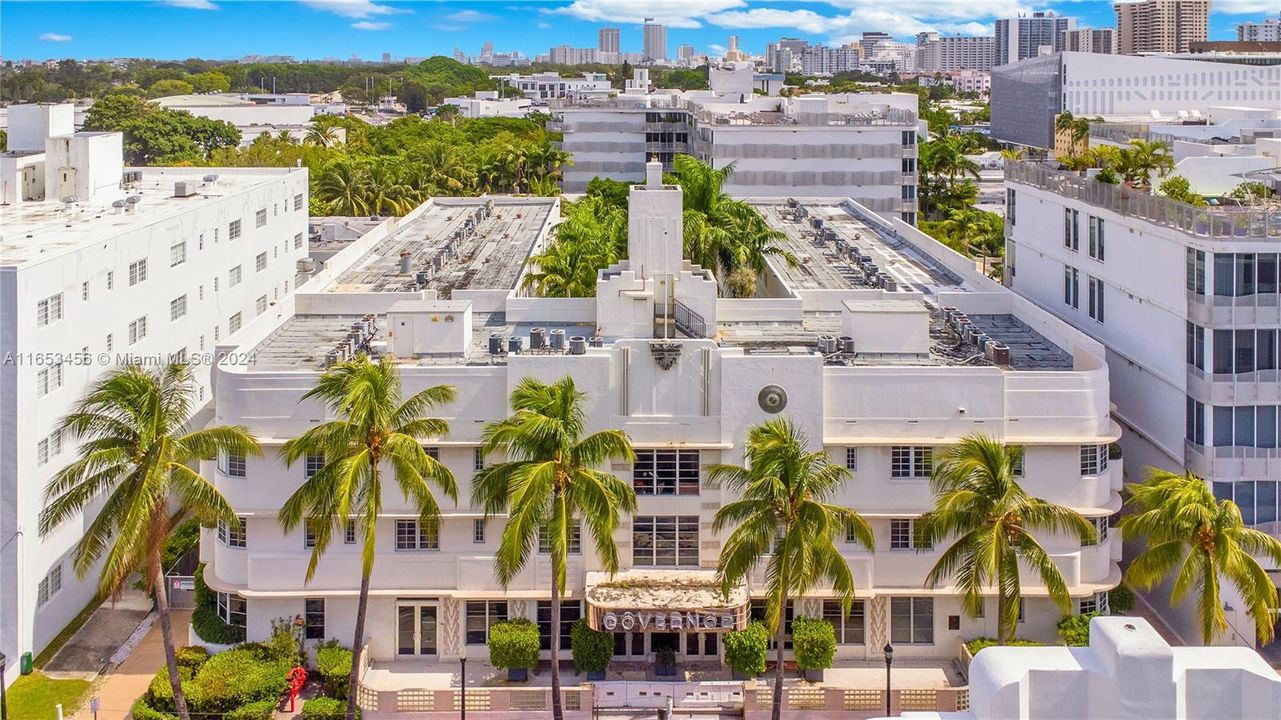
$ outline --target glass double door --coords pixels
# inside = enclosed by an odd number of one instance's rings
[[[403,658],[434,656],[438,654],[437,643],[438,608],[435,604],[403,603],[397,603],[397,656]]]

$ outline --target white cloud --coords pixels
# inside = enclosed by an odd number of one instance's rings
[[[1275,0],[1213,0],[1210,9],[1211,13],[1234,15],[1259,13],[1274,17],[1278,9]]]
[[[38,39],[41,41],[50,42],[69,42],[73,40],[73,36],[57,33],[48,32],[40,35]]]
[[[1029,13],[1033,10],[1029,4],[1015,0],[899,0],[889,3],[878,0],[824,0],[827,4],[841,9],[850,10],[852,15],[878,11],[919,20],[930,20],[953,19],[976,20],[982,18],[1013,17],[1021,13]],[[1038,5],[1037,10],[1045,8]],[[888,29],[884,31],[895,33]]]
[[[218,10],[219,6],[209,0],[161,0],[162,4],[179,8],[199,10]]]
[[[674,28],[701,28],[703,19],[712,14],[746,7],[746,0],[648,0],[644,3],[633,0],[575,0],[569,5],[544,11],[548,13],[568,15],[582,20],[620,24],[638,24],[651,17],[655,22]]]
[[[385,30],[391,27],[391,23],[385,22],[359,21],[351,24],[352,29],[371,31],[380,31]]]
[[[443,16],[446,20],[459,23],[468,23],[487,22],[495,19],[495,16],[473,10],[463,10]]]
[[[785,10],[770,8],[756,8],[744,11],[729,11],[707,16],[708,22],[721,27],[737,29],[784,28],[794,28],[808,33],[819,34],[827,32],[835,18],[820,15],[810,10]]]
[[[883,31],[906,40],[917,33],[930,31],[974,35],[991,35],[993,31],[992,19],[1028,12],[1028,7],[1014,0],[946,0],[899,0],[892,4],[862,0],[825,0],[839,11],[829,16],[809,9],[789,9],[765,7],[734,9],[708,14],[705,18],[710,24],[730,29],[758,29],[777,28],[826,37],[832,43],[842,43],[858,40],[864,31]]]
[[[706,54],[715,57],[724,55],[727,50],[725,46],[713,43],[708,45]]]
[[[545,22],[539,22],[536,26],[540,29],[549,29],[553,26],[549,23]]]
[[[431,25],[431,28],[444,32],[458,32],[467,28],[461,25],[453,25],[441,23]]]
[[[378,15],[394,14],[409,11],[375,3],[370,0],[300,0],[303,4],[314,9],[334,13],[345,17],[356,18],[366,18]]]

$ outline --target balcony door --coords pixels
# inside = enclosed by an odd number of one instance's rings
[[[405,659],[428,656],[435,656],[439,653],[437,647],[438,607],[434,602],[430,604],[406,601],[400,601],[396,605],[397,621],[396,654],[398,658]]]

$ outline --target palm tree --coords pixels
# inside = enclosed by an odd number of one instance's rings
[[[418,155],[425,168],[423,183],[427,189],[437,194],[455,195],[468,192],[474,185],[476,180],[476,172],[466,161],[458,150],[444,142],[431,142],[424,146]]]
[[[927,548],[953,536],[956,540],[945,550],[928,575],[925,584],[932,589],[945,579],[953,579],[961,592],[963,609],[971,618],[981,614],[984,590],[995,585],[998,601],[998,640],[1003,643],[1015,637],[1021,593],[1019,562],[1024,560],[1046,587],[1052,600],[1065,612],[1070,604],[1068,589],[1058,569],[1031,531],[1073,534],[1083,541],[1093,541],[1095,534],[1092,524],[1074,510],[1028,495],[1016,480],[1015,470],[1021,463],[1022,449],[1006,447],[994,439],[981,435],[970,435],[948,450],[932,471],[930,485],[936,496],[935,509],[921,517],[919,538]]]
[[[1069,136],[1070,144],[1068,150],[1069,157],[1081,154],[1078,150],[1084,144],[1088,144],[1091,119],[1081,117],[1075,117],[1069,112],[1063,112],[1055,118],[1055,131],[1066,131]],[[1101,118],[1095,118],[1096,121],[1101,121]]]
[[[337,160],[326,167],[317,183],[317,194],[321,200],[329,204],[334,214],[356,216],[370,214],[370,208],[367,198],[368,177],[358,164],[345,160]]]
[[[1172,574],[1176,574],[1170,597],[1171,605],[1183,602],[1190,591],[1196,593],[1203,643],[1209,644],[1228,627],[1220,592],[1224,579],[1236,587],[1254,621],[1260,645],[1273,640],[1278,606],[1278,590],[1256,558],[1262,555],[1281,565],[1281,541],[1262,531],[1244,526],[1239,508],[1230,500],[1217,501],[1205,482],[1190,472],[1182,475],[1152,468],[1145,483],[1127,485],[1131,511],[1119,524],[1124,540],[1144,538],[1147,547],[1132,562],[1125,575],[1128,584],[1147,591]]]
[[[60,432],[69,433],[80,442],[78,459],[58,472],[45,489],[46,507],[39,516],[38,531],[42,537],[105,499],[74,550],[74,569],[81,579],[102,561],[98,590],[103,595],[119,596],[131,574],[142,572],[146,586],[154,595],[160,623],[168,673],[178,717],[186,720],[189,716],[176,660],[161,553],[171,529],[190,516],[207,526],[219,521],[237,523],[235,512],[215,486],[191,467],[218,454],[258,455],[258,443],[244,426],[221,426],[189,431],[196,390],[188,366],[174,363],[152,371],[135,364],[113,370],[92,384],[75,408],[60,424]]]
[[[789,601],[803,596],[820,583],[829,582],[841,600],[843,613],[849,614],[855,589],[853,576],[836,543],[851,535],[869,550],[875,546],[871,528],[857,512],[832,501],[850,474],[843,466],[832,464],[826,451],[809,451],[809,439],[788,419],[778,419],[750,428],[744,453],[745,466],[715,465],[708,470],[708,484],[714,487],[723,485],[739,498],[719,508],[713,520],[713,530],[718,533],[733,528],[721,551],[718,576],[725,594],[745,579],[762,558],[766,558],[767,627],[776,635],[776,657],[773,720],[780,720],[783,677],[784,613]]]
[[[495,562],[495,574],[504,587],[528,564],[531,552],[543,539],[549,549],[552,569],[550,652],[554,720],[563,720],[559,666],[561,604],[570,542],[580,520],[592,540],[602,567],[611,574],[619,569],[618,549],[612,535],[623,513],[634,513],[638,503],[632,485],[599,468],[610,460],[635,461],[634,453],[626,433],[612,428],[585,436],[584,393],[578,390],[570,376],[549,384],[528,377],[520,381],[510,396],[513,415],[484,429],[481,452],[502,454],[510,460],[485,467],[473,478],[472,504],[483,507],[486,517],[506,513],[508,517]]]
[[[540,297],[594,297],[598,270],[619,261],[626,251],[627,237],[627,214],[625,209],[611,206],[599,196],[589,195],[578,201],[564,206],[564,220],[556,229],[556,238],[545,251],[529,259],[534,268],[524,278],[524,288],[531,288]]]
[[[1127,182],[1136,187],[1143,189],[1151,189],[1151,177],[1154,172],[1159,176],[1167,175],[1174,168],[1174,160],[1170,144],[1163,141],[1150,142],[1139,138],[1129,140],[1128,146],[1120,149],[1117,153],[1116,168]]]
[[[321,125],[313,123],[311,127],[306,132],[304,140],[304,144],[313,145],[321,147],[328,147],[338,142],[338,135],[333,125]]]
[[[1022,160],[1024,156],[1024,149],[1020,147],[1008,148],[1000,150],[1000,157],[1007,162],[1016,162]]]
[[[284,502],[276,518],[286,533],[304,522],[316,538],[305,577],[309,583],[337,528],[344,532],[351,521],[362,544],[361,581],[352,649],[358,655],[364,641],[364,628],[375,555],[376,528],[382,505],[384,466],[390,466],[399,489],[416,510],[421,528],[439,527],[440,511],[432,486],[456,502],[458,494],[453,474],[424,450],[421,441],[448,433],[448,422],[423,416],[429,409],[455,400],[455,388],[447,385],[429,387],[403,400],[400,373],[388,357],[376,363],[363,354],[327,370],[300,400],[319,400],[336,419],[315,426],[281,446],[281,454],[288,466],[308,456],[322,456],[324,464]],[[354,662],[348,681],[346,720],[355,718],[359,664]]]

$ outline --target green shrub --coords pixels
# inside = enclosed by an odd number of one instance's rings
[[[574,665],[582,672],[604,672],[613,654],[613,637],[611,633],[594,630],[590,627],[586,618],[581,618],[571,627],[571,646]]]
[[[822,670],[832,666],[836,649],[835,631],[831,623],[824,620],[796,616],[792,625],[792,638],[797,666],[803,670]]]
[[[245,629],[230,625],[218,616],[216,608],[204,605],[198,605],[193,611],[191,623],[195,633],[202,641],[214,644],[225,645],[232,645],[245,641]]]
[[[193,683],[198,690],[198,701],[190,703],[201,713],[224,713],[247,704],[265,700],[277,700],[287,687],[287,676],[293,664],[287,660],[265,660],[255,656],[252,651],[241,648],[236,648],[211,657],[195,676]]]
[[[208,606],[212,607],[216,605],[216,593],[203,581],[203,573],[206,565],[202,563],[198,565],[193,574],[194,594],[194,601],[197,606]]]
[[[1044,646],[1044,643],[1036,641],[1016,638],[1004,644],[1000,643],[997,639],[989,637],[978,637],[966,642],[966,647],[972,655],[976,654],[981,650],[988,647],[999,646],[1015,647],[1020,646],[1035,647]]]
[[[1134,608],[1136,601],[1134,592],[1127,585],[1122,584],[1113,589],[1109,593],[1109,608],[1112,613],[1117,614],[1124,614],[1129,612]]]
[[[265,643],[270,650],[271,656],[275,659],[288,660],[295,665],[301,665],[303,660],[302,654],[303,628],[301,624],[296,624],[293,619],[282,617],[271,621],[272,633],[269,640]]]
[[[768,651],[769,635],[763,623],[758,621],[750,624],[743,630],[726,633],[723,641],[725,661],[730,667],[741,675],[751,677],[764,673],[766,668],[766,659]]]
[[[344,720],[347,706],[346,700],[324,697],[319,697],[304,701],[302,708],[302,720]],[[355,717],[359,720],[361,714],[358,706]]]
[[[210,656],[208,651],[205,647],[197,645],[180,647],[175,650],[176,660],[179,668],[190,668],[194,674],[207,661]]]
[[[1100,613],[1095,612],[1078,615],[1072,615],[1062,618],[1057,624],[1059,636],[1065,645],[1072,646],[1088,646],[1090,620],[1100,615]]]
[[[490,664],[499,669],[531,669],[536,667],[540,648],[538,629],[534,623],[523,618],[494,623],[489,630],[488,646],[490,655]]]
[[[316,648],[316,665],[317,673],[325,689],[325,694],[334,698],[346,701],[349,679],[353,661],[353,651],[341,646],[335,639],[321,644]]]
[[[273,720],[278,700],[262,700],[247,704],[233,710],[225,715],[223,720]]]
[[[166,712],[176,711],[170,679],[167,667],[162,667],[149,684],[148,690],[145,696],[151,709]],[[185,691],[189,694],[194,672],[192,668],[179,665],[179,676]],[[190,705],[190,696],[187,701]]]
[[[157,710],[149,705],[145,696],[135,703],[131,710],[131,717],[135,720],[178,720],[177,716],[174,714]]]

